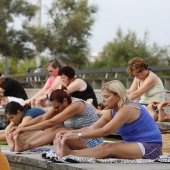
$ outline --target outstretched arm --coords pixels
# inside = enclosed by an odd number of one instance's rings
[[[80,102],[75,102],[71,104],[67,107],[61,112],[57,114],[55,109],[52,108],[51,113],[53,110],[53,117],[48,119],[49,120],[43,120],[42,122],[29,126],[25,126],[24,124],[24,127],[18,128],[16,129],[14,133],[16,134],[21,132],[30,131],[39,130],[43,130],[47,128],[49,128],[58,124],[62,123],[66,120],[74,116],[75,115],[79,114],[84,113],[84,109],[85,105],[83,102],[79,101]],[[55,117],[54,115],[55,113]]]
[[[57,77],[51,87],[47,89],[46,87],[47,90],[40,94],[38,95],[40,96],[37,96],[34,103],[36,104],[36,105],[40,103],[41,101],[46,100],[50,97],[51,92],[57,89],[61,89],[60,88],[62,84],[62,81],[60,77],[61,76],[57,76]]]
[[[44,114],[37,117],[23,124],[21,125],[23,126],[14,127],[9,130],[9,134],[10,133],[15,131],[19,133],[20,132],[24,132],[29,130],[25,127],[33,126],[37,124],[39,124],[39,123],[52,118],[56,113],[56,112],[52,107],[49,111]]]

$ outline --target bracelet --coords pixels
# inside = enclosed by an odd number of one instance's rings
[[[78,137],[80,141],[82,138],[82,134],[80,133],[78,133]]]
[[[46,94],[46,98],[48,99],[48,94]]]

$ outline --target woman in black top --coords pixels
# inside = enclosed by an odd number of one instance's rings
[[[93,89],[90,84],[86,81],[80,78],[77,78],[75,75],[75,71],[72,67],[68,66],[65,66],[60,68],[58,74],[61,78],[66,87],[66,89],[67,93],[71,95],[72,97],[79,98],[85,100],[89,99],[93,99],[93,104],[96,108],[98,106],[98,102],[95,94]]]

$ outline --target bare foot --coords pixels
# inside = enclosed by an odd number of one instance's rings
[[[7,135],[6,134],[6,138],[9,148],[10,151],[14,151],[14,147],[15,147],[14,141],[11,133]]]
[[[156,113],[152,106],[152,105],[149,104],[146,109],[147,109],[153,119],[156,121],[158,120],[158,113]]]
[[[53,145],[55,150],[56,156],[59,156],[60,157],[61,144],[60,143],[61,139],[56,137],[55,137],[53,141]]]
[[[29,145],[28,145],[23,141],[20,139],[18,134],[17,134],[13,137],[15,144],[15,152],[20,152],[21,151],[28,150],[29,149]]]
[[[60,157],[63,157],[69,155],[73,155],[74,152],[69,148],[65,140],[63,139],[61,139],[60,142],[61,148],[60,153]]]
[[[166,116],[167,114],[163,112],[165,111],[161,110],[163,109],[159,110],[158,119],[159,122],[166,122]]]

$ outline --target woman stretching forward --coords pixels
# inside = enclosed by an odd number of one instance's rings
[[[75,131],[61,132],[57,134],[58,139],[55,139],[55,148],[57,156],[64,157],[62,156],[70,155],[99,158],[106,158],[113,157],[127,159],[138,159],[142,158],[149,159],[154,159],[158,157],[161,153],[162,145],[162,141],[161,134],[158,127],[144,106],[130,101],[127,94],[126,90],[122,83],[116,80],[108,82],[102,87],[103,102],[107,110],[98,121],[89,127],[85,129],[80,129]],[[78,139],[81,141],[82,139],[95,138],[103,137],[109,135],[114,132],[121,135],[124,141],[123,142],[107,143],[103,142],[103,143],[93,148],[89,148],[81,150],[76,151],[72,151],[67,142],[71,139]]]
[[[53,91],[50,96],[50,100],[52,105],[52,108],[47,112],[44,115],[40,116],[25,124],[22,127],[14,128],[11,130],[7,138],[8,144],[12,146],[13,146],[11,151],[19,152],[22,151],[27,150],[48,144],[52,143],[55,136],[57,132],[64,131],[68,131],[74,129],[78,129],[89,126],[96,122],[98,119],[98,117],[94,110],[92,106],[85,101],[81,99],[75,98],[73,98],[64,91],[59,89],[58,89],[54,91]],[[75,140],[69,140],[69,146],[73,149],[81,149],[89,147],[93,147],[103,142],[103,138],[99,138],[97,139],[89,139],[78,141],[77,139]],[[37,134],[24,142],[19,138],[18,134],[23,132],[34,131],[37,130],[44,130],[38,134]]]

